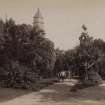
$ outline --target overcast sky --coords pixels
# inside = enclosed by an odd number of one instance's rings
[[[43,15],[45,23],[45,30],[47,34],[47,37],[54,42],[56,47],[58,47],[62,49],[70,49],[77,45],[79,43],[78,38],[82,30],[81,27],[82,24],[86,24],[88,28],[89,33],[96,38],[101,38],[105,40],[105,0],[0,0],[0,17],[4,18],[6,13],[8,16],[9,17],[13,17],[16,21],[16,23],[27,23],[32,24],[33,18],[33,16],[39,7]]]

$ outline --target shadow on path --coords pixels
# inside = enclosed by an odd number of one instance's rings
[[[78,89],[76,92],[72,92],[69,90],[73,87],[72,83],[68,82],[63,82],[65,83],[57,83],[48,87],[47,88],[40,91],[41,96],[42,94],[41,102],[53,101],[58,102],[66,101],[66,102],[75,100],[84,101],[90,100],[95,101],[105,101],[105,87],[104,85],[98,86],[94,86],[82,89]]]
[[[0,88],[0,102],[2,102],[14,99],[14,98],[18,97],[31,93],[33,91],[25,90],[18,89],[4,88]]]

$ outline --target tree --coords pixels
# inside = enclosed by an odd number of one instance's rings
[[[57,74],[57,73],[63,70],[65,70],[65,51],[61,50],[58,48],[55,50],[56,56],[56,60],[54,70],[54,74],[58,75]]]
[[[3,84],[8,84],[8,86],[12,87],[17,86],[17,79],[15,78],[18,78],[18,86],[19,84],[21,88],[22,87],[24,83],[28,85],[27,80],[31,82],[36,81],[36,77],[38,80],[40,76],[41,77],[51,77],[54,66],[55,65],[56,57],[54,46],[54,43],[45,37],[45,32],[41,30],[39,31],[34,28],[30,25],[24,24],[17,25],[13,19],[11,17],[10,19],[6,19],[6,21],[4,23],[1,19],[0,22],[0,61],[2,61],[0,64],[0,68],[3,68],[1,72],[3,71],[6,72],[4,77],[6,76],[7,78],[7,82]],[[33,79],[32,79],[34,75],[35,78]],[[26,75],[29,74],[31,75]],[[25,76],[25,81],[24,79]],[[9,77],[9,82],[8,80]],[[11,77],[13,78],[10,78]]]

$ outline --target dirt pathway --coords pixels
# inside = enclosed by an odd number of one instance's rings
[[[41,90],[37,92],[26,91],[13,89],[0,89],[0,105],[105,105],[105,89],[104,85],[97,87],[92,87],[85,89],[79,90],[76,92],[70,92],[70,89],[75,82],[75,81],[60,83],[56,83],[47,87],[47,88]]]

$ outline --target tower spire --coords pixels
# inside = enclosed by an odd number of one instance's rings
[[[33,18],[33,26],[34,28],[38,28],[38,30],[44,30],[44,26],[43,17],[41,13],[39,8],[38,8],[36,13],[35,14]]]

